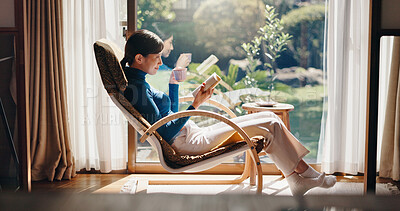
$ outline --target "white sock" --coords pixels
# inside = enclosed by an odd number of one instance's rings
[[[336,176],[332,175],[327,175],[327,177],[326,175],[322,185],[320,186],[324,188],[329,188],[334,186],[337,180],[336,181]]]
[[[329,188],[335,185],[336,181],[336,176],[332,175],[326,175],[322,185],[320,186],[324,188]],[[309,178],[316,178],[322,174],[318,172],[310,166],[309,167],[305,172],[304,172],[300,174],[302,177]]]
[[[321,186],[323,182],[325,177],[325,173],[323,173],[319,176],[316,178],[305,178],[296,173],[294,173],[289,176],[286,179],[288,183],[293,196],[304,195],[306,192],[315,187]]]
[[[309,168],[304,172],[300,174],[302,177],[311,178],[315,178],[321,175],[322,174],[318,172],[310,166],[309,167]]]

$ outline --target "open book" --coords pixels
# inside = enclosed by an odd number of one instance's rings
[[[205,87],[204,91],[208,91],[206,90],[211,89],[218,85],[218,84],[221,80],[220,76],[219,76],[215,73],[213,73],[208,79],[204,81],[205,85]],[[201,86],[197,87],[193,92],[192,95],[195,97],[200,90]]]
[[[199,74],[201,75],[209,68],[213,65],[217,63],[218,62],[218,58],[215,55],[211,54],[208,58],[201,63],[196,69]]]

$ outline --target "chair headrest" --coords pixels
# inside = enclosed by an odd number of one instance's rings
[[[119,61],[122,60],[123,54],[121,50],[115,44],[110,41],[105,39],[102,39],[95,42],[94,46],[94,50],[97,63],[99,69],[103,84],[108,93],[116,93],[120,91],[124,92],[127,86],[127,80],[121,66]]]

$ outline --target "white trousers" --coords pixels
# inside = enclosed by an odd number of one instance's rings
[[[309,153],[309,152],[293,135],[286,127],[280,118],[272,112],[259,112],[230,119],[239,126],[251,137],[260,135],[266,138],[269,143],[264,148],[264,150],[273,161],[278,168],[286,175],[291,174],[305,155]],[[209,151],[220,144],[221,142],[226,140],[234,134],[235,130],[228,125],[222,122],[203,128],[199,128],[194,122],[189,120],[180,134],[176,137],[172,146],[180,155],[195,155],[202,154]]]

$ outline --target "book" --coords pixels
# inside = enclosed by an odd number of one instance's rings
[[[204,81],[205,85],[205,87],[204,91],[208,91],[206,90],[211,89],[218,85],[218,84],[222,79],[215,73],[213,73],[208,79]],[[193,96],[195,97],[200,90],[201,86],[200,86],[196,88],[192,93]]]
[[[219,59],[214,55],[212,53],[208,58],[201,63],[196,69],[199,74],[201,75],[209,68],[213,65],[217,63]]]

